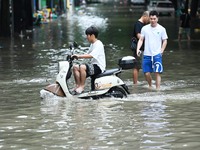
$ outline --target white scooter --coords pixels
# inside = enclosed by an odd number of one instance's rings
[[[122,98],[127,97],[128,94],[130,94],[127,86],[126,85],[118,76],[122,71],[123,68],[128,69],[132,68],[135,62],[135,58],[131,56],[128,56],[128,60],[127,61],[125,57],[119,60],[119,68],[111,69],[107,70],[104,72],[96,76],[91,77],[91,90],[85,92],[78,95],[74,95],[73,96],[72,91],[69,90],[68,85],[68,81],[70,78],[72,74],[72,70],[73,62],[75,58],[71,57],[73,53],[72,51],[71,55],[67,55],[66,61],[60,61],[59,64],[59,72],[56,78],[56,83],[48,85],[43,89],[40,92],[40,96],[41,98],[45,98],[47,92],[53,93],[55,95],[62,97],[70,98],[74,96],[76,96],[79,98],[86,99],[90,98],[95,99],[106,97],[113,97]],[[70,47],[71,51],[75,49],[80,49],[80,45],[78,48],[77,44],[73,44],[73,46],[71,45]],[[127,66],[126,62],[128,62],[128,68]]]

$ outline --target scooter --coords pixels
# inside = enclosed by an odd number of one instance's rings
[[[59,66],[59,72],[57,75],[56,79],[56,83],[46,86],[45,88],[40,91],[40,96],[41,98],[45,98],[47,92],[48,93],[49,92],[60,97],[73,98],[71,97],[77,96],[78,98],[85,99],[90,99],[88,98],[97,99],[107,97],[125,98],[130,93],[127,86],[118,76],[122,71],[123,68],[127,69],[126,66],[128,66],[123,63],[127,60],[120,59],[119,62],[119,67],[117,68],[107,70],[100,74],[96,76],[92,76],[91,79],[91,90],[87,91],[84,92],[78,95],[73,95],[73,92],[69,90],[68,84],[68,80],[71,78],[72,72],[73,63],[76,58],[72,57],[73,53],[69,54],[68,54],[65,61],[62,61],[58,62]],[[70,46],[70,50],[81,49],[82,48],[75,43],[74,44]],[[135,60],[133,58],[135,57],[131,58],[131,63],[133,64]]]

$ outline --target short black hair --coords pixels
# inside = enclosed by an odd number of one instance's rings
[[[157,11],[153,10],[154,11],[150,11],[149,16],[154,16],[158,17],[159,15]]]
[[[90,26],[90,27],[86,29],[85,33],[86,35],[90,35],[94,34],[97,39],[99,33],[98,29],[94,26]]]

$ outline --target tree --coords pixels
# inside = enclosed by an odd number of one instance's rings
[[[191,3],[191,10],[190,14],[192,18],[195,18],[196,16],[199,3],[199,0],[192,0]]]
[[[9,7],[9,0],[0,0],[0,36],[6,37],[10,35],[10,26],[9,28],[10,24],[10,20],[9,16],[10,18]]]
[[[13,0],[14,14],[14,31],[19,33],[24,30],[28,29],[33,26],[32,8],[32,4],[30,0],[17,0],[19,1]]]

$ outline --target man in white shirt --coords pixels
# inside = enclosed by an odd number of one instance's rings
[[[149,14],[150,24],[147,25],[142,28],[141,33],[140,39],[139,39],[137,47],[137,55],[139,56],[141,52],[140,53],[140,49],[143,43],[143,42],[145,38],[145,46],[144,50],[142,66],[145,77],[148,83],[150,88],[152,87],[152,78],[150,73],[154,72],[155,73],[156,81],[156,89],[159,90],[160,88],[161,79],[161,75],[160,75],[163,71],[162,59],[162,55],[167,45],[167,41],[168,37],[165,28],[159,24],[158,23],[158,13],[155,11],[151,11]]]
[[[104,47],[103,43],[99,40],[97,39],[98,37],[98,33],[99,33],[97,28],[93,26],[87,28],[85,32],[87,39],[91,44],[89,48],[89,50],[88,54],[79,55],[75,55],[78,59],[81,58],[87,59],[91,59],[90,63],[78,65],[74,65],[73,70],[76,86],[74,90],[75,93],[78,94],[82,93],[84,90],[86,78],[90,76],[94,76],[99,74],[105,71],[106,65],[106,61]]]

